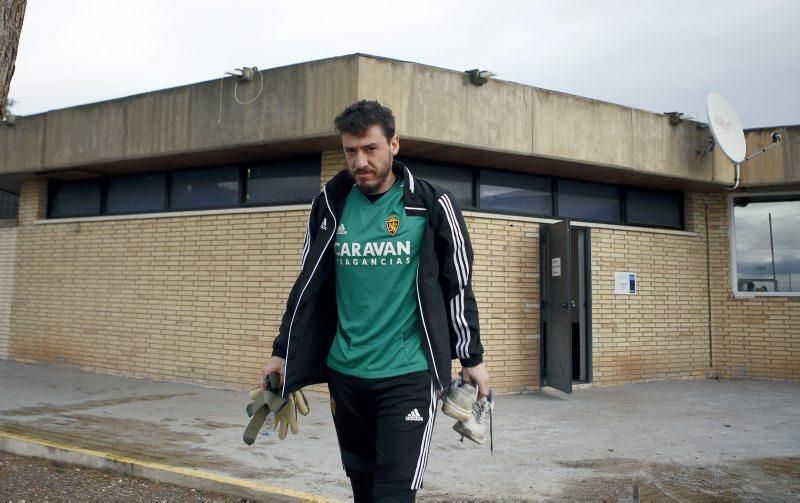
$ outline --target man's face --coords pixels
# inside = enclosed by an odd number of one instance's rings
[[[376,124],[371,126],[360,135],[355,135],[348,133],[342,133],[341,137],[348,169],[362,192],[367,195],[378,194],[388,191],[395,182],[395,177],[391,170],[393,158],[399,150],[399,139],[397,134],[388,142],[381,126]]]

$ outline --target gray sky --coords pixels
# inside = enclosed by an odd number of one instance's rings
[[[12,111],[24,115],[217,78],[236,67],[257,66],[262,69],[358,52],[462,70],[478,67],[496,72],[499,78],[659,112],[683,111],[705,121],[705,97],[711,90],[722,93],[733,104],[745,128],[800,123],[800,1],[494,1],[412,1],[398,2],[194,0],[29,0],[10,97],[18,101]]]

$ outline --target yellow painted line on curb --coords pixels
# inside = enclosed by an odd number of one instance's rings
[[[252,490],[322,503],[332,503],[339,500],[265,484],[252,481],[213,473],[195,469],[178,467],[159,463],[144,461],[115,454],[77,447],[70,445],[8,432],[0,431],[0,436],[9,439],[82,454],[101,458],[111,461],[144,467],[151,469],[165,471],[196,478],[238,486]]]

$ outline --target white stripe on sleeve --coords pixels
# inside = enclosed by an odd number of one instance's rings
[[[445,194],[438,201],[444,210],[450,227],[454,250],[453,255],[453,261],[458,279],[459,292],[450,302],[451,323],[457,336],[456,351],[457,356],[462,359],[469,358],[468,350],[471,337],[469,327],[464,314],[464,292],[469,276],[469,263],[467,257],[464,237],[459,225],[450,198]]]

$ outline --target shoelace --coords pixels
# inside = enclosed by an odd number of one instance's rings
[[[490,439],[490,455],[493,456],[493,415],[493,407],[488,401],[481,403],[477,402],[477,401],[473,403],[473,410],[476,414],[479,423],[485,422],[488,408]]]

